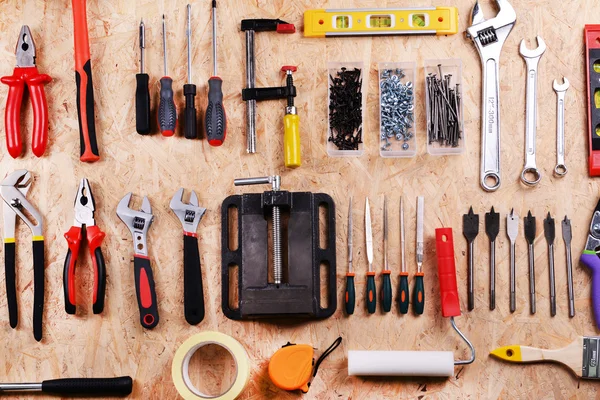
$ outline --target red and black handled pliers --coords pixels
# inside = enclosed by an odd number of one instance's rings
[[[24,25],[21,29],[16,49],[16,59],[17,63],[12,76],[1,77],[0,81],[9,86],[9,89],[5,113],[5,125],[7,146],[9,154],[14,158],[20,157],[22,150],[22,145],[20,133],[20,114],[25,85],[28,87],[33,109],[32,151],[37,157],[41,157],[45,151],[48,139],[48,107],[44,89],[44,85],[51,82],[52,78],[48,75],[39,73],[35,63],[36,57],[36,51],[34,41],[28,26]]]
[[[85,227],[87,241],[94,269],[94,279],[93,310],[94,314],[98,314],[103,311],[104,305],[106,282],[106,271],[104,258],[100,248],[105,235],[96,225],[94,217],[95,204],[88,180],[84,178],[81,180],[75,201],[74,208],[75,215],[74,224],[66,234],[64,235],[68,243],[68,250],[64,266],[64,278],[65,311],[69,314],[75,314],[76,310],[75,281],[75,269],[82,236],[82,229]]]

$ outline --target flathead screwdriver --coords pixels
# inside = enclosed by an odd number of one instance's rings
[[[391,311],[392,299],[391,275],[391,271],[389,268],[387,256],[388,244],[388,229],[387,206],[386,198],[384,195],[383,204],[383,217],[384,215],[383,224],[384,250],[384,267],[382,273],[382,307],[384,312],[388,312]]]
[[[188,62],[187,69],[188,67],[187,83],[183,87],[185,99],[185,120],[184,135],[186,139],[195,139],[197,136],[197,124],[195,103],[196,91],[196,85],[192,84],[192,69],[191,65],[192,53],[191,30],[191,5],[187,4],[187,29],[186,33],[187,37],[187,52]]]
[[[416,315],[420,315],[423,314],[425,297],[424,288],[424,274],[422,269],[424,249],[424,197],[418,195],[417,200],[417,219],[416,242],[416,252],[417,272],[415,275],[415,281],[413,293],[413,310]]]
[[[212,35],[213,67],[213,74],[208,82],[209,89],[208,94],[208,104],[206,109],[205,124],[206,134],[209,144],[213,146],[221,146],[225,140],[227,127],[226,115],[223,104],[222,80],[217,74],[217,34],[216,5],[216,0],[212,0],[212,26],[213,30]]]
[[[151,130],[150,119],[150,104],[149,81],[149,75],[145,73],[145,25],[142,18],[139,27],[140,66],[140,73],[136,74],[137,87],[136,88],[136,130],[139,134],[144,135],[149,134]]]
[[[403,199],[401,196],[400,201],[400,224],[401,246],[401,270],[400,274],[399,295],[399,305],[400,313],[404,314],[408,314],[409,302],[409,296],[408,273],[406,268],[405,253],[405,239],[404,218]]]
[[[349,201],[348,216],[348,243],[347,241],[348,249],[348,271],[346,275],[345,309],[347,314],[351,316],[354,312],[355,306],[355,287],[354,280],[355,274],[353,271],[353,231],[352,208],[352,200],[351,196]]]
[[[163,13],[162,20],[163,46],[164,60],[164,75],[160,80],[160,99],[158,113],[158,121],[160,130],[163,136],[169,137],[174,135],[177,122],[177,113],[173,97],[172,79],[168,75],[167,53],[166,38],[167,40],[165,15]]]

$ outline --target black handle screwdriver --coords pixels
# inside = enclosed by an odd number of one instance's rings
[[[221,146],[225,140],[227,127],[226,115],[223,104],[222,80],[217,74],[217,46],[216,42],[217,38],[216,1],[212,0],[212,6],[213,34],[212,40],[213,60],[213,75],[208,82],[209,89],[208,96],[208,103],[206,111],[205,122],[206,133],[209,144],[213,146]]]
[[[166,26],[165,17],[163,13],[162,25],[163,35],[164,70],[164,75],[160,80],[160,99],[158,113],[158,122],[162,135],[169,137],[174,135],[177,122],[177,113],[173,97],[173,90],[172,86],[173,80],[168,76],[166,36]]]
[[[145,26],[143,20],[141,20],[139,28],[140,65],[140,73],[136,74],[137,87],[136,90],[136,129],[139,134],[144,135],[149,134],[151,130],[150,121],[150,104],[149,81],[149,75],[145,73]]]
[[[192,53],[191,30],[191,5],[187,4],[187,33],[188,67],[188,81],[183,87],[185,99],[185,109],[184,113],[185,119],[185,124],[184,135],[186,139],[195,139],[197,136],[197,124],[195,103],[196,91],[196,85],[191,83],[192,81],[191,65]]]

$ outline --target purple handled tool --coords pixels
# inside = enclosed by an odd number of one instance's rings
[[[591,298],[597,328],[600,328],[600,200],[594,210],[586,245],[580,260],[585,265],[592,271],[592,283]]]

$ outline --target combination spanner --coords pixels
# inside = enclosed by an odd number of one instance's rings
[[[480,184],[485,191],[496,191],[501,185],[500,162],[500,116],[499,95],[500,91],[499,84],[499,59],[502,48],[516,21],[516,12],[507,0],[495,0],[500,10],[495,18],[486,21],[477,1],[474,5],[471,16],[472,24],[466,31],[467,37],[472,39],[479,53],[482,63],[482,105],[481,130],[482,134],[481,143],[481,161]]]
[[[537,114],[537,68],[541,57],[544,53],[546,49],[546,44],[540,36],[536,36],[538,48],[531,50],[526,47],[526,43],[524,39],[520,42],[519,52],[526,62],[527,70],[526,101],[526,116],[525,163],[524,168],[521,174],[521,181],[528,186],[535,186],[541,181],[541,172],[537,169],[536,162],[536,136]]]
[[[563,77],[563,84],[559,85],[556,79],[553,82],[553,88],[557,96],[557,140],[557,163],[554,169],[554,173],[559,177],[566,175],[567,169],[565,162],[565,138],[564,134],[565,122],[565,94],[570,85],[566,77]]]

